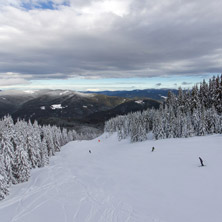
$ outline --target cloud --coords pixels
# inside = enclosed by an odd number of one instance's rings
[[[156,86],[161,86],[162,84],[161,83],[157,83]]]
[[[133,0],[124,0],[120,1],[114,0],[54,0],[50,1],[44,0],[35,1],[27,0],[12,0],[6,1],[0,0],[0,73],[10,72],[19,74],[21,79],[28,81],[32,79],[65,79],[74,77],[93,78],[148,77],[178,75],[202,75],[210,73],[220,73],[222,69],[222,33],[221,29],[222,23],[222,16],[221,12],[222,2],[218,0],[213,1],[201,0],[192,1],[188,0],[161,0],[153,1],[143,0],[139,1]],[[30,5],[29,11],[23,4]],[[54,7],[45,7],[50,3]],[[0,75],[0,81],[4,78]]]
[[[24,85],[27,85],[31,83],[28,80],[24,79],[22,75],[15,73],[6,73],[4,74],[0,73],[1,78],[0,79],[0,87],[4,88],[6,86]]]
[[[182,82],[182,85],[191,85],[193,83],[191,82]]]

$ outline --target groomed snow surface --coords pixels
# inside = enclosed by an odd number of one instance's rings
[[[0,202],[0,221],[7,222],[122,222],[222,222],[222,179],[221,175],[222,163],[222,135],[216,135],[183,139],[168,139],[130,144],[128,140],[118,141],[116,135],[109,137],[105,134],[93,141],[74,141],[64,146],[61,152],[51,159],[50,165],[44,168],[33,170],[29,182],[13,186],[10,191],[10,195],[4,200]],[[206,167],[200,167],[199,156],[203,159]],[[155,150],[151,152],[153,145]]]

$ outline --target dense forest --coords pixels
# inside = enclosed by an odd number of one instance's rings
[[[183,91],[180,87],[177,95],[169,91],[168,96],[163,104],[161,105],[159,110],[151,109],[141,112],[131,113],[124,116],[119,116],[111,119],[105,123],[105,132],[117,132],[119,140],[120,140],[130,136],[131,142],[143,141],[148,139],[150,132],[155,139],[174,138],[188,137],[195,136],[199,136],[216,133],[222,133],[222,75],[210,79],[208,83],[204,80],[200,85],[196,85],[190,90]]]
[[[33,168],[42,167],[46,166],[49,162],[49,158],[55,155],[55,153],[60,151],[61,147],[70,141],[82,139],[83,137],[86,138],[86,135],[77,134],[75,130],[68,131],[64,128],[62,129],[55,126],[40,126],[36,121],[32,124],[30,121],[26,122],[22,120],[18,120],[15,124],[10,116],[5,116],[0,122],[0,200],[5,198],[8,193],[8,189],[12,184],[16,184],[24,182],[29,180],[30,174],[30,170]],[[92,135],[89,135],[89,139]]]

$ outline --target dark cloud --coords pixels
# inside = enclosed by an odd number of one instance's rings
[[[162,84],[161,83],[157,83],[156,86],[161,86]]]
[[[60,8],[56,10],[36,10],[22,11],[19,6],[26,1],[19,0],[9,7],[4,3],[0,12],[0,61],[0,73],[12,72],[21,74],[29,79],[58,78],[67,78],[77,76],[88,78],[97,77],[105,78],[110,77],[146,77],[180,75],[202,75],[210,73],[220,73],[222,69],[222,15],[221,11],[222,2],[216,0],[212,1],[200,0],[193,1],[187,0],[178,1],[174,0],[141,1],[129,0],[121,1],[126,5],[119,5],[120,1],[114,1],[109,10],[107,1],[91,0],[86,1],[74,0],[69,1],[69,6]],[[54,4],[63,4],[68,1],[53,0]]]

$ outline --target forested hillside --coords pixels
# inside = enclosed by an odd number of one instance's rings
[[[91,128],[91,131],[95,131],[98,135],[102,133],[105,121],[118,115],[128,114],[129,112],[133,112],[153,107],[158,109],[160,102],[152,99],[125,98],[113,96],[108,96],[100,94],[92,94],[82,93],[70,90],[46,90],[8,90],[0,92],[0,119],[6,115],[11,115],[14,120],[18,118],[32,121],[37,120],[39,124],[44,125],[48,125],[48,124],[75,130],[79,133],[84,132],[86,128]]]
[[[124,116],[120,116],[113,118],[106,122],[105,127],[105,132],[117,132],[120,140],[130,136],[132,142],[148,140],[148,133],[151,133],[155,139],[173,138],[199,136],[216,133],[222,133],[222,75],[210,79],[208,83],[204,80],[200,85],[195,85],[190,91],[183,91],[180,87],[177,95],[169,91],[166,101],[161,106],[159,110],[149,109],[145,111],[141,112],[132,113]]]
[[[154,100],[163,101],[164,99],[167,95],[169,90],[170,90],[175,94],[179,93],[178,92],[178,90],[174,89],[167,89],[169,88],[163,89],[165,88],[157,89],[152,88],[150,89],[144,89],[140,90],[138,89],[134,90],[130,90],[112,91],[93,91],[95,92],[90,91],[86,91],[86,93],[93,93],[105,95],[110,96],[114,96],[128,98],[141,98],[139,99],[149,98]]]
[[[12,117],[8,116],[3,118],[0,122],[0,200],[4,198],[8,193],[8,189],[12,184],[16,184],[27,181],[30,176],[30,171],[32,168],[43,167],[49,163],[49,158],[55,155],[55,153],[60,151],[61,147],[70,141],[82,138],[82,135],[77,134],[74,130],[70,131],[53,126],[41,126],[36,122],[32,123],[19,120],[15,123],[13,122]],[[87,135],[90,139],[90,136],[94,137],[94,135]],[[86,138],[87,131],[83,137]]]

